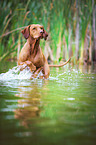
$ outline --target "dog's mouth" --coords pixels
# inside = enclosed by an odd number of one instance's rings
[[[43,33],[41,33],[40,36],[41,39],[43,39]]]

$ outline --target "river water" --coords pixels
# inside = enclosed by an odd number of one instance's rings
[[[77,66],[71,67],[69,64],[61,68],[51,68],[50,72],[50,76],[48,80],[36,79],[30,80],[31,73],[27,69],[21,72],[19,70],[16,66],[16,62],[1,62],[0,65],[0,145],[59,145],[96,145],[96,66]]]

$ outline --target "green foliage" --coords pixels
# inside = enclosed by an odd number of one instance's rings
[[[4,46],[1,42],[0,44],[0,57],[3,55],[4,51]]]

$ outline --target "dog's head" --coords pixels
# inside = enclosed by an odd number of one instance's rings
[[[30,36],[35,39],[42,38],[40,39],[44,38],[46,40],[48,36],[48,34],[45,30],[44,27],[38,24],[33,24],[26,27],[26,28],[21,31],[21,32],[26,39],[30,38],[28,37]]]

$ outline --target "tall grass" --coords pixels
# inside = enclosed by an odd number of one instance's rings
[[[50,0],[46,1],[44,0],[38,1],[40,0],[25,0],[23,1],[19,0],[15,1],[11,0],[10,1],[6,0],[7,1],[0,1],[0,8],[2,12],[1,14],[0,23],[1,28],[0,31],[0,59],[5,58],[5,57],[2,57],[7,53],[11,55],[6,55],[7,59],[8,57],[15,58],[19,55],[17,55],[21,46],[22,47],[25,41],[23,37],[20,34],[20,30],[16,31],[12,31],[14,33],[10,33],[10,34],[3,37],[6,33],[11,31],[12,30],[16,30],[21,27],[26,26],[30,24],[37,23],[42,24],[46,30],[50,33],[50,41],[48,40],[53,54],[54,60],[58,61],[62,59],[62,58],[65,60],[73,56],[72,62],[75,63],[77,62],[84,63],[85,59],[85,55],[84,54],[85,50],[84,45],[85,47],[85,38],[86,40],[86,48],[87,46],[86,51],[88,51],[87,57],[90,58],[91,63],[93,61],[92,52],[92,42],[93,38],[92,23],[93,18],[92,15],[93,11],[92,10],[92,1],[94,1],[94,0],[60,0],[61,1],[54,0]],[[44,51],[45,43],[42,39],[41,44],[41,45]],[[94,2],[95,6],[96,4],[95,2]]]

